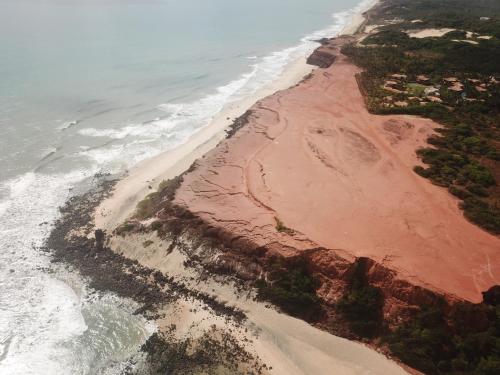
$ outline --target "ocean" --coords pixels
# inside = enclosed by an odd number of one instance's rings
[[[76,271],[51,264],[49,255],[39,250],[59,214],[58,208],[77,191],[82,191],[96,172],[118,174],[140,161],[180,145],[207,124],[226,104],[249,96],[278,77],[288,63],[311,52],[320,38],[334,36],[349,22],[353,14],[368,5],[357,0],[256,0],[250,1],[206,0],[0,0],[0,374],[116,374],[121,372],[127,360],[136,353],[155,327],[132,312],[137,308],[132,301],[92,290]]]

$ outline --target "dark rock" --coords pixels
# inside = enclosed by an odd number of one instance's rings
[[[96,245],[97,250],[100,251],[104,248],[103,247],[105,237],[105,233],[103,230],[97,229],[94,233]]]
[[[496,306],[500,304],[500,285],[496,285],[481,294],[483,294],[483,300],[485,304]]]
[[[320,67],[321,68],[327,68],[331,66],[335,60],[335,56],[329,49],[321,47],[317,49],[308,57],[307,62],[308,64]]]

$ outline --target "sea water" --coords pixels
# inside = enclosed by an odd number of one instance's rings
[[[0,0],[0,374],[78,374],[119,373],[125,361],[135,353],[155,328],[134,313],[134,303],[107,293],[94,293],[76,273],[50,265],[50,257],[39,250],[59,213],[58,209],[83,182],[98,172],[120,173],[139,161],[177,146],[210,122],[211,118],[226,104],[248,96],[278,77],[289,62],[312,51],[318,45],[315,40],[337,34],[360,8],[359,0]]]

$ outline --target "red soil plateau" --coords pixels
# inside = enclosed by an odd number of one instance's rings
[[[333,47],[336,57],[335,62],[327,68],[319,68],[307,79],[298,85],[265,98],[253,106],[246,125],[198,161],[194,171],[185,175],[183,183],[176,194],[175,203],[185,207],[212,225],[222,228],[236,237],[247,239],[258,245],[275,248],[287,257],[315,247],[323,247],[348,260],[361,256],[370,258],[397,272],[398,276],[416,285],[474,302],[482,301],[481,292],[500,282],[500,239],[484,231],[467,221],[458,207],[458,201],[443,188],[435,186],[413,172],[413,167],[420,164],[414,150],[427,145],[426,140],[439,125],[427,119],[408,116],[382,116],[370,114],[367,110],[355,77],[360,70],[341,54],[338,45]],[[295,232],[277,230],[277,219]]]

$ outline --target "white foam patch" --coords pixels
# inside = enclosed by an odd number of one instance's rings
[[[4,359],[0,364],[0,373],[16,374],[49,373],[64,373],[64,356],[68,354],[57,346],[59,342],[73,335],[81,334],[85,327],[72,290],[63,283],[38,270],[39,268],[48,266],[48,259],[35,250],[49,233],[50,226],[38,224],[56,217],[58,213],[57,207],[68,197],[67,185],[82,179],[82,171],[63,176],[46,176],[28,173],[5,183],[3,188],[8,191],[8,198],[4,201],[3,210],[0,216],[0,248],[5,249],[0,255],[0,270],[2,310],[0,317],[0,337],[10,338],[10,345]]]
[[[0,222],[0,294],[0,359],[0,373],[10,375],[95,373],[95,355],[100,352],[93,345],[94,340],[84,340],[89,334],[89,325],[82,314],[83,309],[91,310],[96,301],[85,301],[85,293],[77,294],[68,284],[65,276],[61,272],[47,273],[42,269],[50,266],[50,259],[37,249],[52,230],[50,224],[59,214],[58,208],[69,196],[69,188],[97,172],[90,170],[56,175],[29,173],[3,183],[0,189],[6,192],[6,198],[1,201]],[[100,309],[108,316],[117,315],[122,324],[121,326],[106,318],[101,318],[101,324],[93,328],[92,333],[106,344],[106,340],[111,340],[99,363],[106,365],[109,358],[124,360],[123,354],[128,355],[140,345],[148,334],[142,321],[125,309],[117,307],[117,300],[113,303],[105,304],[106,309]],[[74,276],[74,285],[83,282]],[[118,338],[112,338],[115,332],[119,333]],[[78,287],[85,290],[84,283]],[[117,314],[112,309],[118,309]]]
[[[10,203],[6,200],[4,201],[0,201],[0,218],[5,213],[9,204]]]

